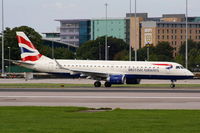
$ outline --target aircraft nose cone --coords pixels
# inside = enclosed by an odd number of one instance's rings
[[[193,78],[194,76],[194,74],[188,70],[187,69],[186,76]]]

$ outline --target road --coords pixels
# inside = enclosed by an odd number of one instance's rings
[[[80,106],[97,108],[106,107],[112,108],[135,109],[200,109],[200,89],[171,89],[167,88],[157,89],[150,88],[146,89],[142,88],[109,88],[110,89],[102,88],[69,88],[65,89],[55,88],[47,89],[49,88],[41,89],[36,88],[28,89],[11,88],[9,89],[0,89],[0,106]]]

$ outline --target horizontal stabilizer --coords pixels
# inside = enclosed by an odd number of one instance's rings
[[[14,64],[19,65],[23,64],[28,65],[34,65],[34,63],[30,62],[26,62],[19,60],[13,60],[5,59],[5,61],[8,61],[13,63]]]

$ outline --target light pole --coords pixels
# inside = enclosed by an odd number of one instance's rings
[[[188,68],[188,0],[186,0],[186,41],[185,54],[185,66],[187,70]]]
[[[105,60],[109,59],[108,58],[108,52],[106,51],[108,51],[107,47],[108,49],[107,42],[107,11],[108,5],[109,4],[105,3],[106,11],[106,29],[105,42]]]
[[[54,59],[54,47],[53,38],[52,41],[52,59]]]
[[[109,52],[110,46],[108,46],[108,61],[109,59]]]
[[[2,0],[2,76],[4,77],[5,76],[4,65],[4,1]]]
[[[132,46],[131,48],[131,40],[130,38],[129,51],[129,61],[133,60],[132,59],[131,56],[132,58],[132,53],[131,52],[132,48],[131,50]],[[130,17],[129,15],[130,19],[131,22],[131,17],[132,9],[131,11],[132,5],[132,4],[131,0],[130,1]],[[130,36],[130,35],[129,34],[129,36]]]
[[[147,50],[147,61],[149,61],[149,50],[150,44],[148,44],[150,43],[146,44]]]
[[[136,19],[137,15],[136,17],[137,10],[136,6],[137,8],[137,1],[135,0],[135,30],[134,34],[135,38],[135,61],[137,61],[137,44],[136,46],[137,41],[136,40],[137,36],[136,31],[137,33],[136,26],[137,26],[136,23],[137,22]]]
[[[11,68],[10,61],[10,53],[11,55],[10,51],[10,47],[8,47],[9,53],[9,74],[10,72],[10,66]]]
[[[101,60],[101,46],[99,41],[99,60]]]

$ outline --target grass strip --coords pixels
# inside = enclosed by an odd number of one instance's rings
[[[63,84],[59,83],[61,84],[49,83],[1,83],[0,86],[0,88],[66,88],[81,87],[85,87],[90,88],[94,87],[93,84]],[[120,88],[124,87],[129,88],[170,88],[170,84],[141,84],[137,85],[113,85],[112,87]],[[200,88],[200,84],[176,84],[176,87],[174,88]],[[102,86],[103,88],[103,85]]]
[[[80,111],[83,110],[87,110],[87,108],[77,107],[0,107],[0,132],[3,133],[64,133],[62,132],[71,133],[135,133],[196,133],[200,133],[200,110],[128,110],[116,109],[112,111],[98,112],[92,112]]]

